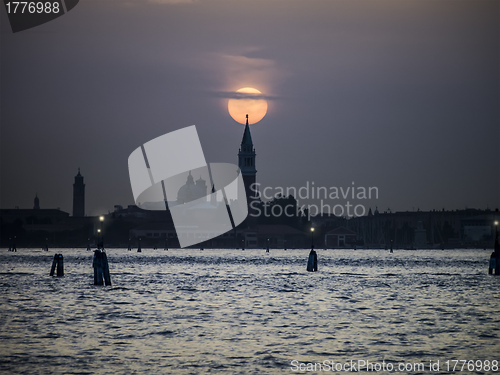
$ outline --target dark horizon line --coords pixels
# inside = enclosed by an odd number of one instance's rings
[[[466,207],[464,208],[447,209],[443,208],[439,209],[419,210],[421,209],[413,210],[398,210],[393,211],[389,208],[384,211],[378,211],[379,215],[385,214],[408,213],[422,213],[445,212],[477,211],[486,212],[496,212],[500,213],[500,208],[485,208],[485,209],[473,207]],[[56,210],[70,214],[59,207],[53,208],[21,208],[17,206],[12,208],[0,208],[0,211],[13,210],[31,210],[35,211],[52,210]],[[133,206],[144,211],[161,212],[169,210],[152,210],[144,209],[134,203],[133,205],[126,205],[128,206],[116,205],[117,206],[122,206],[123,208],[124,210],[131,206]],[[92,215],[76,216],[76,217],[96,217],[109,214],[115,212],[115,210],[111,211],[108,210],[108,212],[103,214]],[[330,214],[322,212],[316,215],[310,217],[321,216],[328,216],[345,217],[343,216],[338,216],[330,213]],[[360,216],[356,216],[359,217],[368,216],[368,212],[366,215]],[[377,208],[371,213],[374,215]],[[71,214],[70,217],[75,217]],[[371,210],[371,207],[368,208]]]

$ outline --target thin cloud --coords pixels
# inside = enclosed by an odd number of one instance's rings
[[[212,91],[214,92],[210,92],[213,96],[226,99],[253,99],[258,100],[256,99],[275,100],[279,98],[276,96],[263,94],[251,93],[234,92],[224,91]]]

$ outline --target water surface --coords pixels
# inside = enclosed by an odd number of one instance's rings
[[[307,363],[328,361],[343,362],[354,360],[397,363],[425,363],[440,360],[441,371],[445,360],[500,360],[500,277],[486,275],[490,251],[478,250],[387,251],[381,250],[318,250],[319,272],[309,273],[305,270],[308,250],[244,250],[145,250],[141,253],[119,249],[107,249],[113,286],[93,286],[92,253],[81,249],[62,249],[47,251],[20,248],[15,254],[2,249],[0,253],[0,372],[8,374],[199,374],[210,373],[233,374],[293,374],[291,360]],[[64,255],[65,277],[49,277],[52,258],[57,251]],[[482,370],[464,373],[494,373]]]

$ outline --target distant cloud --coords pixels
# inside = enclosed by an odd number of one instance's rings
[[[274,100],[278,99],[278,97],[270,95],[263,94],[247,93],[235,92],[221,91],[217,91],[215,92],[211,92],[211,94],[217,97],[228,99],[257,99]]]
[[[233,98],[237,99],[246,98],[260,98],[272,100],[278,99],[271,94],[276,91],[276,86],[288,74],[285,68],[279,66],[275,60],[261,57],[249,57],[248,54],[254,53],[259,49],[248,47],[245,51],[241,51],[241,47],[235,47],[231,53],[219,52],[212,52],[205,54],[203,59],[198,58],[191,61],[190,65],[205,72],[210,76],[219,78],[216,85],[219,89],[210,92],[215,92],[218,97],[229,99]],[[235,93],[235,91],[243,87],[252,87],[262,92],[262,95],[251,94]]]

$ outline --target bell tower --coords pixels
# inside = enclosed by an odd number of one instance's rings
[[[80,172],[80,168],[78,168],[78,173],[75,177],[75,181],[73,185],[73,217],[85,217],[85,188],[84,179]]]
[[[248,113],[246,116],[246,123],[244,133],[238,155],[238,165],[242,173],[247,199],[248,204],[250,204],[252,200],[256,199],[256,186],[254,186],[252,190],[252,185],[256,183],[256,172],[255,163],[256,155],[251,136],[248,120]]]

